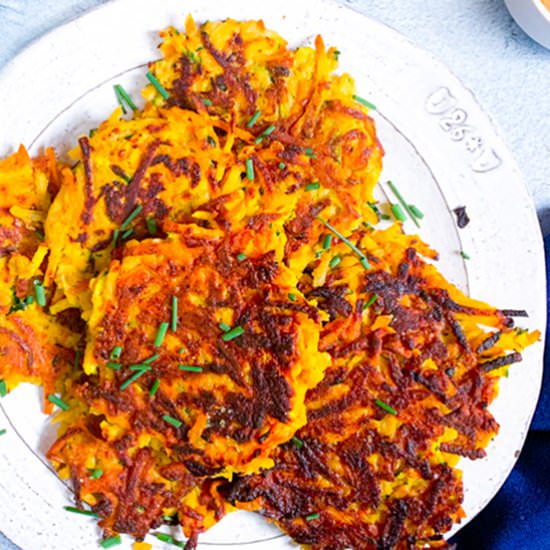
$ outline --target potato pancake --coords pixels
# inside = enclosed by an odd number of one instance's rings
[[[314,286],[312,276],[303,277],[300,290],[308,297],[319,297],[319,306],[332,316],[321,332],[320,350],[329,352],[333,360],[322,383],[307,393],[308,424],[274,454],[275,468],[256,475],[242,478],[223,489],[226,497],[240,508],[259,511],[274,521],[296,541],[318,550],[423,548],[427,546],[446,546],[442,535],[464,516],[461,507],[463,492],[460,471],[453,469],[460,455],[474,460],[485,456],[484,448],[499,429],[487,407],[496,396],[498,381],[510,364],[521,360],[520,350],[537,340],[540,334],[514,329],[512,320],[504,313],[465,297],[419,256],[435,257],[417,238],[405,237],[396,226],[387,230],[357,235],[353,242],[369,253],[373,269],[357,273],[355,259],[347,263],[347,245],[341,242],[329,250],[343,259],[327,276],[322,286]]]
[[[73,350],[80,339],[78,313],[76,319],[68,310],[62,317],[55,317],[48,309],[55,297],[53,290],[44,286],[44,274],[49,250],[43,242],[43,225],[51,199],[51,195],[57,191],[57,166],[53,150],[49,150],[41,157],[31,160],[24,148],[20,147],[16,153],[0,162],[0,351],[2,358],[0,365],[0,394],[4,395],[23,381],[45,385],[45,410],[50,413],[54,405],[46,398],[62,388],[61,379],[70,370],[74,357]]]

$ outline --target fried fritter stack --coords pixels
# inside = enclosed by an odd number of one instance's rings
[[[0,184],[5,186],[2,206],[2,265],[0,338],[6,340],[0,375],[11,390],[21,380],[44,384],[49,403],[62,407],[60,436],[47,455],[62,477],[72,478],[78,506],[89,506],[98,514],[106,537],[126,532],[140,540],[161,524],[181,525],[192,549],[201,533],[237,507],[261,512],[299,542],[320,549],[408,548],[445,545],[442,536],[461,517],[462,485],[457,457],[479,458],[499,427],[487,407],[496,396],[498,379],[539,334],[513,329],[513,321],[502,312],[468,298],[448,283],[430,262],[437,255],[417,238],[404,235],[400,223],[380,230],[371,192],[380,175],[383,152],[365,101],[356,95],[350,75],[335,75],[338,53],[317,38],[313,47],[292,48],[260,22],[214,21],[198,26],[189,18],[184,34],[171,27],[163,32],[162,59],[151,64],[145,106],[124,117],[120,108],[88,136],[79,138],[72,168],[56,162],[51,151],[32,162],[23,150],[0,165]]]

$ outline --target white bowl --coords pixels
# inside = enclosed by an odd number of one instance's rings
[[[550,48],[550,0],[505,0],[505,3],[512,16],[524,31],[535,40],[545,47]]]

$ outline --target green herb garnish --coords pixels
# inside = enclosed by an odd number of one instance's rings
[[[6,434],[7,432],[7,430],[5,429],[0,429],[0,436],[2,436]]]
[[[90,478],[96,480],[101,478],[103,474],[104,473],[102,469],[97,468],[95,469],[91,469],[90,472]]]
[[[237,260],[240,262],[244,261],[247,257],[247,255],[243,253],[241,253],[237,255]]]
[[[245,331],[244,328],[240,326],[239,326],[234,327],[234,328],[222,335],[222,341],[227,342],[242,335]]]
[[[461,257],[465,260],[470,260],[471,258],[468,254],[463,251],[460,251],[460,253]]]
[[[313,513],[309,515],[308,515],[305,517],[306,521],[311,521],[319,518],[320,516],[320,514],[318,513]]]
[[[336,267],[341,262],[341,258],[338,256],[336,256],[332,258],[329,263],[329,267],[332,268]]]
[[[308,191],[317,190],[320,188],[320,183],[318,182],[312,182],[314,183],[307,184],[305,188],[307,192]]]
[[[423,219],[424,217],[424,213],[417,208],[414,204],[410,204],[409,207],[409,209],[411,213],[415,218],[419,219]]]
[[[294,302],[297,298],[296,294],[292,293],[289,293],[288,296],[289,299]]]
[[[388,185],[403,207],[413,222],[417,227],[420,227],[419,222],[418,224],[417,218],[412,211],[410,206],[405,200],[395,185],[392,181],[387,181]],[[422,216],[423,218],[423,213]]]
[[[99,518],[99,514],[96,513],[92,511],[82,510],[79,509],[75,507],[69,506],[65,506],[64,509],[69,512],[78,514],[86,516],[93,517],[97,519]]]
[[[34,285],[36,300],[38,305],[42,307],[46,306],[46,301],[45,290],[41,281],[37,280],[34,280],[33,285]]]
[[[261,111],[257,110],[248,122],[247,125],[248,128],[252,128],[253,125],[257,122],[261,115]]]
[[[163,415],[162,417],[164,421],[176,428],[180,428],[181,427],[183,423],[179,420],[168,415]]]
[[[134,365],[134,367],[138,367],[141,366],[141,368],[134,375],[129,378],[120,386],[120,390],[124,390],[146,373],[150,371],[151,367],[147,365]]]
[[[378,298],[378,296],[375,292],[369,299],[364,306],[363,310],[367,309],[375,303]]]
[[[169,322],[162,322],[159,326],[156,337],[154,343],[154,347],[160,347],[162,344],[166,335],[169,326]]]
[[[203,372],[203,368],[198,366],[182,365],[178,365],[178,368],[181,370],[191,372]]]
[[[172,296],[172,301],[171,322],[171,330],[176,333],[178,321],[178,299],[176,296]]]
[[[120,535],[116,535],[118,536],[110,537],[105,539],[100,542],[100,546],[101,546],[106,549],[118,545],[120,545],[122,542]]]
[[[56,405],[61,409],[65,411],[69,410],[69,405],[64,401],[60,398],[53,394],[49,394],[51,395],[48,395],[48,400],[52,403]]]
[[[117,84],[114,87],[116,97],[118,102],[121,107],[124,114],[128,113],[124,105],[126,104],[132,111],[136,111],[137,107],[129,95],[126,91],[121,85]]]
[[[222,321],[219,325],[219,328],[224,332],[229,332],[231,329],[231,327],[227,324],[223,322]]]
[[[150,391],[149,394],[151,398],[154,397],[160,385],[160,379],[156,379],[152,386]]]
[[[171,536],[171,535],[159,532],[155,532],[151,534],[162,542],[183,548],[185,544],[184,542],[178,540]],[[172,522],[172,518],[170,518],[170,523]]]
[[[278,166],[280,170],[281,169],[282,170],[286,168],[286,164],[284,162],[280,162]]]
[[[316,218],[322,223],[335,235],[350,248],[354,252],[359,256],[361,265],[366,269],[370,269],[370,265],[366,256],[361,250],[329,223],[323,219],[319,217]]]
[[[364,106],[372,110],[376,110],[376,106],[370,102],[363,98],[357,95],[352,95],[353,99]]]
[[[273,125],[269,125],[256,139],[254,143],[259,144],[263,141],[263,139],[269,135],[276,129],[275,125],[271,124]]]
[[[253,160],[249,158],[245,161],[247,178],[250,182],[254,180],[254,167]]]
[[[149,71],[146,74],[146,76],[149,81],[155,88],[160,95],[166,100],[170,97],[167,91],[153,74]]]
[[[116,345],[112,350],[110,354],[110,358],[113,359],[119,359],[122,353],[123,349],[120,345]]]
[[[130,223],[137,217],[143,208],[143,204],[138,204],[135,208],[124,221],[121,225],[120,227],[120,231],[125,231]]]
[[[303,441],[297,437],[295,435],[291,440],[294,445],[298,448],[302,448],[304,445]]]
[[[393,214],[396,219],[397,220],[402,222],[406,221],[406,217],[400,205],[396,203],[391,204],[391,209]]]
[[[106,363],[106,365],[107,367],[113,370],[120,370],[122,366],[121,363],[110,361]]]
[[[143,365],[149,365],[161,356],[157,353],[148,358],[143,361],[142,362]]]
[[[213,105],[212,101],[210,99],[206,98],[202,98],[202,102],[205,106],[210,107]]]
[[[153,218],[149,218],[149,216],[146,220],[146,222],[147,228],[150,234],[154,236],[156,235],[158,230],[156,220]]]
[[[6,396],[8,392],[7,387],[5,380],[1,379],[0,380],[0,397],[4,397]]]
[[[385,411],[389,413],[389,414],[396,415],[398,414],[396,410],[382,401],[376,398],[375,403],[376,405],[381,408]]]
[[[333,235],[331,234],[327,234],[325,237],[323,244],[323,249],[326,250],[330,249],[332,243]]]

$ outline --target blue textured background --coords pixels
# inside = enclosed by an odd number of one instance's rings
[[[550,52],[530,40],[517,26],[508,14],[502,0],[345,0],[347,4],[396,28],[415,42],[438,56],[474,91],[481,103],[500,127],[505,139],[513,149],[525,175],[537,208],[544,232],[550,234]],[[459,550],[550,550],[550,382],[547,375],[546,385],[533,427],[519,461],[512,475],[498,495],[480,516],[462,531],[457,541]],[[0,69],[28,43],[45,32],[93,7],[102,4],[106,0],[0,0]],[[0,550],[16,549],[0,535]],[[546,370],[550,369],[550,354],[546,353]],[[547,251],[550,250],[550,238],[547,238]]]

